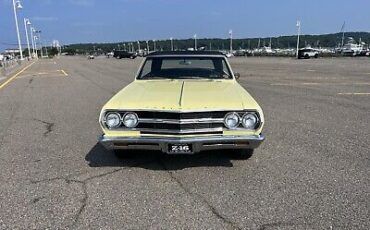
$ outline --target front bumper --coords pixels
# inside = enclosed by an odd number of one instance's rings
[[[187,144],[192,145],[192,153],[196,153],[202,151],[208,150],[227,149],[253,149],[258,147],[264,141],[265,137],[261,134],[260,135],[242,136],[225,136],[221,135],[217,136],[195,137],[183,137],[179,138],[175,137],[112,137],[106,137],[103,135],[98,138],[98,140],[105,148],[110,149],[142,150],[156,150],[164,152],[169,154],[169,144]]]

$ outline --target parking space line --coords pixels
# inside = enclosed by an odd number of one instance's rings
[[[370,96],[370,93],[338,93],[338,95],[366,95]]]
[[[53,77],[57,77],[61,76],[63,77],[66,75],[61,71],[63,70],[51,70],[53,71],[41,72],[33,72],[25,71],[23,75],[18,77],[19,78],[24,78],[32,76],[44,76]]]
[[[68,76],[68,74],[63,70],[60,71],[66,76]]]
[[[17,73],[11,77],[6,81],[2,84],[0,85],[0,89],[4,88],[4,87],[17,77],[29,68],[34,64],[37,62],[34,62],[30,64]]]
[[[337,86],[354,85],[370,85],[370,83],[368,82],[347,82],[349,83],[343,82],[334,83],[324,82],[319,83],[317,82],[305,82],[301,83],[273,83],[269,85],[274,86],[298,86],[313,85],[334,86],[339,85]]]

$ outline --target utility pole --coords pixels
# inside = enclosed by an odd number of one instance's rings
[[[296,56],[298,59],[299,52],[299,48],[300,36],[301,28],[301,24],[300,20],[298,20],[296,25],[297,27],[297,45]]]
[[[231,30],[229,31],[230,41],[230,54],[232,54],[233,50],[232,37],[233,39],[233,31]]]
[[[170,36],[171,46],[171,51],[174,51],[173,40],[172,36],[171,38]]]
[[[146,42],[147,50],[147,54],[149,54],[150,50],[149,43],[148,39]]]
[[[197,34],[194,34],[194,49],[196,52],[197,48]]]

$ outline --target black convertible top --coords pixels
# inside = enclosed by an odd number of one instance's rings
[[[156,51],[158,52],[153,52],[147,55],[147,57],[154,56],[167,56],[188,55],[215,55],[226,56],[222,53],[217,51]]]

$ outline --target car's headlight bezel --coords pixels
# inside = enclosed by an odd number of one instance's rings
[[[133,129],[137,127],[139,123],[139,119],[137,114],[134,112],[126,112],[122,117],[122,124],[124,128]],[[134,125],[130,126],[128,126],[125,122],[126,120],[125,119],[129,116],[131,116],[131,118],[133,117],[135,118],[135,122]]]
[[[234,130],[238,128],[240,124],[241,120],[239,114],[235,112],[229,112],[231,113],[227,113],[224,118],[224,123],[225,127],[231,130]],[[227,122],[227,118],[231,116],[235,116],[235,119],[236,117],[238,121],[237,122],[235,125],[236,126],[230,126]]]
[[[257,113],[250,112],[246,112],[243,116],[241,120],[241,123],[244,128],[248,130],[256,130],[258,128],[260,120],[258,115],[257,114]],[[246,118],[249,118],[247,117],[255,119],[255,121],[253,125],[248,126],[245,121]]]
[[[121,113],[115,112],[107,112],[104,117],[104,122],[105,126],[109,129],[115,129],[119,128],[122,124],[122,118],[120,114]],[[118,118],[118,122],[117,124],[113,126],[109,126],[108,123],[108,116],[110,116],[111,115],[116,115]]]

